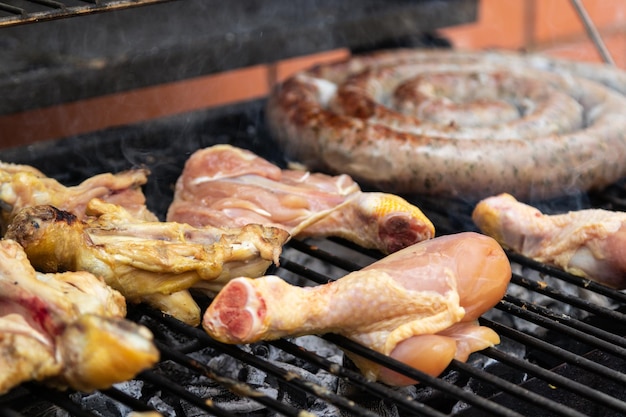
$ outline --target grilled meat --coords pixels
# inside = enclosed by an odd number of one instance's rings
[[[518,201],[510,194],[502,194],[484,199],[477,204],[473,212],[473,220],[482,232],[494,238],[503,246],[534,260],[555,266],[575,275],[591,279],[618,289],[626,289],[626,255],[624,251],[626,239],[626,213],[597,209],[589,209],[551,215],[544,214],[534,207]]]
[[[109,387],[113,384],[129,379],[139,372],[153,365],[158,360],[159,354],[152,342],[152,335],[148,329],[125,319],[126,305],[121,294],[93,275],[85,271],[50,274],[38,273],[33,269],[20,245],[13,240],[3,239],[0,243],[0,393],[4,393],[21,383],[30,380],[45,381],[54,385],[87,391]]]
[[[187,161],[183,172],[177,182],[175,196],[167,215],[169,221],[185,222],[197,226],[211,225],[217,227],[254,223],[283,228],[293,235],[301,238],[336,236],[352,241],[366,248],[377,249],[386,254],[434,236],[434,227],[428,218],[415,206],[395,195],[362,191],[350,177],[343,175],[334,177],[292,169],[284,170],[247,150],[237,148],[227,145],[215,145],[195,152]]]
[[[428,240],[401,250],[363,269],[349,274],[331,283],[314,287],[293,286],[275,275],[255,279],[243,278],[234,279],[222,289],[204,314],[203,327],[212,337],[227,343],[248,343],[288,336],[334,332],[345,336],[433,375],[440,373],[453,359],[466,360],[469,353],[500,342],[498,335],[490,329],[478,326],[475,320],[498,302],[504,294],[511,276],[511,268],[506,256],[496,241],[480,234],[468,232]],[[348,353],[366,376],[394,385],[401,385],[416,382]]]
[[[13,216],[21,209],[28,206],[50,204],[62,210],[71,212],[79,218],[83,218],[87,203],[93,198],[99,198],[110,203],[118,204],[124,207],[137,218],[147,220],[156,221],[157,217],[146,208],[145,197],[140,187],[147,182],[148,171],[144,169],[136,169],[114,174],[107,173],[94,176],[75,186],[67,187],[52,178],[47,177],[38,170],[30,166],[0,162],[0,228],[4,233]]]
[[[141,221],[136,219],[120,206],[105,203],[98,199],[91,199],[85,212],[90,214],[81,221],[76,216],[48,205],[28,207],[18,212],[7,231],[6,236],[19,242],[24,248],[35,268],[45,272],[70,271],[88,271],[103,278],[108,284],[122,293],[130,303],[145,302],[195,326],[200,323],[200,310],[187,291],[200,281],[212,281],[212,285],[217,288],[230,278],[243,274],[250,276],[261,276],[273,262],[277,262],[288,233],[281,229],[265,228],[259,225],[248,225],[242,228],[222,229],[209,227],[197,228],[182,223]]]
[[[319,65],[295,74],[276,87],[268,98],[266,110],[267,122],[273,137],[289,159],[303,164],[311,170],[351,175],[356,181],[395,193],[452,196],[476,199],[503,192],[513,193],[519,198],[560,196],[566,188],[584,190],[599,189],[626,175],[626,117],[623,110],[626,106],[626,71],[607,65],[567,61],[539,55],[500,51],[469,51],[396,48],[351,56],[341,61]]]

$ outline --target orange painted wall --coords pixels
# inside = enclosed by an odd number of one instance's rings
[[[601,58],[586,32],[583,24],[570,0],[480,0],[478,20],[474,23],[442,30],[442,34],[452,41],[455,47],[469,49],[502,48],[542,52],[570,59],[601,62]],[[626,0],[580,0],[591,20],[598,30],[616,65],[626,70]]]
[[[262,65],[138,90],[10,115],[0,116],[0,131],[5,139],[0,147],[15,146],[87,132],[108,127],[126,124],[265,96],[273,85],[298,70],[320,62],[335,60],[349,55],[345,49],[266,65]],[[471,49],[500,48],[543,52],[557,56],[580,60],[601,62],[601,58],[589,38],[570,0],[479,0],[478,20],[470,24],[444,29],[439,33],[451,41],[456,49]],[[626,0],[580,0],[597,26],[617,66],[626,69]],[[160,106],[151,106],[156,101]]]

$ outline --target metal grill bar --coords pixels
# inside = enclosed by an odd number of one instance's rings
[[[20,24],[38,22],[89,14],[98,13],[146,5],[166,2],[171,0],[76,0],[76,2],[82,1],[85,5],[70,5],[61,1],[45,0],[24,0],[24,3],[30,3],[44,7],[33,10],[28,10],[23,7],[17,7],[0,1],[0,10],[10,14],[7,16],[0,16],[0,27],[6,27]]]
[[[317,246],[313,245],[295,239],[290,242],[290,246],[300,251],[317,259],[319,259],[346,271],[356,271],[364,266],[342,256],[332,253]],[[336,239],[332,239],[331,241],[338,242],[342,245],[354,250],[364,253],[362,248],[358,248],[357,246],[347,242]],[[381,254],[369,254],[373,260],[381,258]]]
[[[586,311],[603,316],[607,318],[621,322],[626,322],[625,315],[602,306],[593,303],[576,296],[564,293],[543,282],[539,282],[514,273],[511,280],[512,283],[516,284],[529,289],[539,294],[542,294],[571,306],[574,306]]]
[[[598,347],[611,353],[620,356],[624,356],[626,350],[611,343],[598,338],[591,334],[579,331],[560,322],[567,320],[565,316],[555,319],[550,318],[549,316],[536,313],[526,308],[526,303],[519,301],[517,302],[522,306],[518,306],[508,302],[512,297],[506,295],[505,301],[501,301],[495,308],[509,312],[513,312],[516,316],[549,329],[557,331],[563,334],[581,341],[589,345]],[[570,323],[576,321],[570,319]],[[545,309],[541,310],[538,311],[546,311]]]
[[[505,380],[494,375],[479,371],[471,366],[455,360],[451,366],[471,375],[475,378],[479,379],[499,388],[502,391],[523,399],[537,408],[536,412],[541,412],[541,410],[548,410],[558,415],[570,417],[585,417],[585,415],[571,408],[542,396],[534,392],[528,390],[518,385]]]
[[[582,322],[567,315],[559,313],[555,313],[545,307],[532,303],[528,303],[515,297],[509,295],[505,295],[502,302],[495,307],[505,311],[512,312],[514,308],[517,315],[532,322],[534,317],[544,318],[534,320],[542,320],[540,324],[549,324],[553,323],[566,324],[567,326],[560,328],[570,336],[583,335],[583,337],[589,335],[607,343],[602,345],[602,348],[612,350],[613,354],[623,355],[624,350],[618,350],[618,347],[626,348],[626,341],[623,336],[612,333],[592,325]],[[576,333],[566,331],[570,328],[579,331]],[[536,313],[531,318],[530,313]],[[587,339],[586,342],[591,342]]]
[[[556,268],[539,262],[507,250],[507,255],[511,261],[530,268],[537,271],[551,276],[596,293],[602,295],[609,297],[618,302],[626,302],[626,293],[615,290],[590,280],[575,276]]]
[[[169,325],[174,326],[182,332],[201,341],[207,345],[212,346],[225,353],[237,359],[263,370],[304,391],[325,399],[341,408],[360,416],[378,417],[369,410],[365,409],[343,397],[330,392],[326,388],[304,380],[296,375],[274,365],[269,362],[255,356],[242,350],[235,346],[227,345],[218,342],[210,338],[206,333],[199,329],[182,325],[175,319],[161,314],[157,312],[148,313],[154,317],[161,315],[160,319]]]
[[[487,319],[482,319],[483,323],[497,331],[501,336],[505,336],[510,339],[515,340],[529,347],[534,347],[542,350],[542,351],[560,359],[564,362],[568,362],[585,369],[596,373],[601,376],[612,379],[616,382],[626,385],[626,375],[605,366],[599,364],[588,359],[583,356],[576,354],[532,336],[514,329],[504,326],[497,322]]]
[[[39,4],[45,6],[55,9],[62,9],[66,7],[63,3],[57,1],[51,0],[29,0],[33,3]]]
[[[371,361],[381,364],[392,370],[419,381],[423,384],[439,389],[467,403],[475,406],[487,412],[502,416],[519,417],[519,413],[483,398],[438,378],[433,377],[417,370],[389,357],[369,349],[344,337],[332,334],[327,334],[324,338]]]
[[[87,410],[75,403],[65,395],[61,394],[57,391],[46,387],[41,387],[35,384],[29,383],[26,385],[29,391],[34,395],[55,404],[68,412],[73,416],[80,417],[97,417],[97,414]]]
[[[111,398],[117,401],[126,405],[135,411],[142,412],[146,412],[155,411],[154,408],[148,405],[144,402],[140,400],[133,397],[127,393],[113,387],[106,390],[102,390],[102,393]]]
[[[172,349],[157,341],[157,346],[164,357],[173,361],[223,384],[227,388],[235,393],[239,392],[243,395],[247,394],[249,396],[256,401],[267,406],[271,409],[276,410],[287,416],[299,417],[301,411],[280,402],[266,395],[261,392],[250,387],[245,387],[246,393],[244,394],[241,382],[218,374],[205,365],[176,350]]]
[[[571,3],[584,26],[588,35],[594,44],[597,50],[604,62],[611,65],[616,65],[600,34],[586,10],[581,0],[571,0]]]
[[[430,417],[442,417],[444,414],[424,404],[414,401],[408,399],[397,391],[380,384],[374,384],[367,380],[359,373],[350,370],[342,366],[337,366],[337,364],[329,361],[324,358],[283,339],[271,342],[271,344],[280,348],[287,352],[304,359],[319,366],[329,372],[345,378],[358,385],[365,391],[382,398],[388,398],[392,400],[399,406],[407,411]]]
[[[626,413],[626,402],[621,401],[599,391],[592,389],[588,386],[567,378],[526,361],[503,353],[493,348],[487,348],[482,353],[503,363],[508,364],[516,369],[522,369],[532,375],[534,375],[552,385],[561,388],[567,389],[574,393],[611,408],[622,413]]]
[[[216,406],[209,400],[201,398],[191,393],[185,389],[175,381],[151,371],[145,371],[138,376],[140,378],[160,387],[165,390],[170,392],[199,408],[211,413],[212,415],[220,417],[237,417],[237,415],[222,409]]]

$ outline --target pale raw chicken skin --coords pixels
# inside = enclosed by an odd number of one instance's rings
[[[626,213],[599,209],[588,209],[550,215],[544,214],[534,207],[518,201],[510,194],[501,194],[484,199],[477,204],[473,212],[472,219],[482,232],[494,238],[503,246],[536,261],[556,266],[572,274],[596,281],[617,289],[626,289]]]
[[[217,145],[194,152],[187,161],[182,174],[177,181],[174,200],[168,209],[167,220],[181,222],[197,226],[211,225],[216,227],[237,226],[253,223],[282,228],[298,238],[335,236],[354,242],[366,248],[377,249],[384,253],[390,253],[417,242],[434,237],[434,227],[428,218],[415,206],[398,196],[384,193],[362,192],[359,186],[347,175],[332,176],[292,169],[282,169],[249,151],[228,145]]]
[[[498,343],[500,338],[493,330],[477,325],[477,318],[496,304],[504,294],[511,277],[510,263],[499,244],[491,238],[470,231],[436,238],[415,244],[328,284],[312,287],[293,286],[275,275],[255,279],[238,278],[227,284],[210,305],[203,318],[203,327],[213,337],[225,343],[246,343],[307,334],[337,333],[433,375],[437,375],[445,369],[452,359],[466,360],[470,353]],[[368,378],[377,379],[392,385],[404,385],[416,382],[347,352],[356,364]]]
[[[3,238],[0,242],[0,395],[23,382],[31,380],[44,381],[58,387],[69,387],[85,391],[108,388],[115,383],[129,379],[158,361],[159,354],[152,340],[152,335],[148,329],[125,319],[126,305],[122,295],[95,276],[87,272],[71,272],[52,274],[37,273],[30,264],[21,246],[13,240]]]
[[[146,183],[149,172],[144,169],[134,169],[114,174],[106,173],[96,175],[75,186],[65,186],[52,178],[46,177],[43,173],[31,166],[0,162],[0,228],[4,231],[15,214],[24,207],[48,204],[69,212],[82,219],[88,202],[95,197],[110,203],[121,205],[136,218],[147,220],[157,220],[156,216],[147,209],[141,186]]]

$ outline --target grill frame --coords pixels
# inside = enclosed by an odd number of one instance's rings
[[[323,335],[323,340],[342,349],[348,349],[423,382],[408,398],[406,392],[367,382],[345,362],[337,363],[303,350],[288,339],[260,345],[286,351],[312,367],[321,367],[326,373],[335,375],[350,395],[298,377],[255,353],[256,346],[225,346],[211,340],[202,330],[182,327],[175,320],[141,306],[129,308],[129,318],[148,325],[155,333],[164,358],[159,366],[138,376],[146,391],[171,390],[170,396],[176,396],[214,415],[236,415],[191,392],[160,367],[169,360],[178,361],[235,392],[259,401],[264,415],[301,415],[302,410],[282,398],[274,398],[229,376],[196,361],[193,352],[210,347],[268,375],[269,388],[283,387],[310,401],[328,401],[345,415],[375,415],[372,402],[384,402],[399,415],[458,416],[485,415],[519,416],[551,411],[551,415],[619,415],[626,412],[626,393],[608,397],[601,390],[621,388],[626,377],[626,315],[626,295],[508,252],[511,262],[526,268],[514,275],[511,286],[520,287],[533,297],[540,295],[554,300],[557,305],[573,307],[575,315],[588,316],[568,318],[563,312],[546,307],[509,292],[494,310],[505,315],[481,318],[485,324],[494,326],[503,337],[503,344],[475,354],[467,364],[455,361],[440,378],[429,377],[336,335]],[[138,165],[148,166],[152,171],[146,191],[149,207],[163,217],[172,192],[172,185],[191,151],[218,143],[228,143],[250,149],[281,166],[285,165],[263,124],[263,99],[217,110],[203,111],[22,148],[0,151],[0,160],[30,164],[69,185],[98,172],[115,171]],[[293,241],[286,247],[291,251],[283,254],[280,267],[269,272],[319,285],[342,274],[326,272],[301,261],[303,256],[344,271],[355,270],[382,256],[336,239],[324,239],[319,241]],[[440,235],[473,229],[469,215],[473,202],[407,196],[431,218]],[[33,383],[29,383],[0,398],[0,414],[9,415],[22,411],[24,398],[35,398],[76,415],[95,415],[74,402],[78,394],[57,392]],[[599,193],[567,196],[560,200],[539,203],[558,211],[566,207],[596,207],[626,210],[626,190],[621,182]],[[140,394],[127,392],[121,387],[102,392],[123,407],[144,412],[154,407]],[[613,298],[612,308],[602,307],[565,291],[571,289],[595,293]],[[549,327],[547,340],[511,325],[507,320],[514,317],[525,322]],[[176,329],[175,333],[183,333],[187,343],[173,346],[161,338],[162,326]],[[518,357],[506,348],[521,345],[533,355]],[[574,352],[553,342],[577,338]],[[575,378],[589,379],[590,373],[597,380],[593,385],[576,383]],[[354,253],[354,257],[337,256],[335,246]],[[71,170],[59,165],[59,160],[75,160]],[[491,395],[483,396],[469,390],[468,386],[483,389]],[[211,300],[202,298],[205,307]],[[548,278],[559,284],[546,283]],[[569,375],[576,366],[575,376]]]

